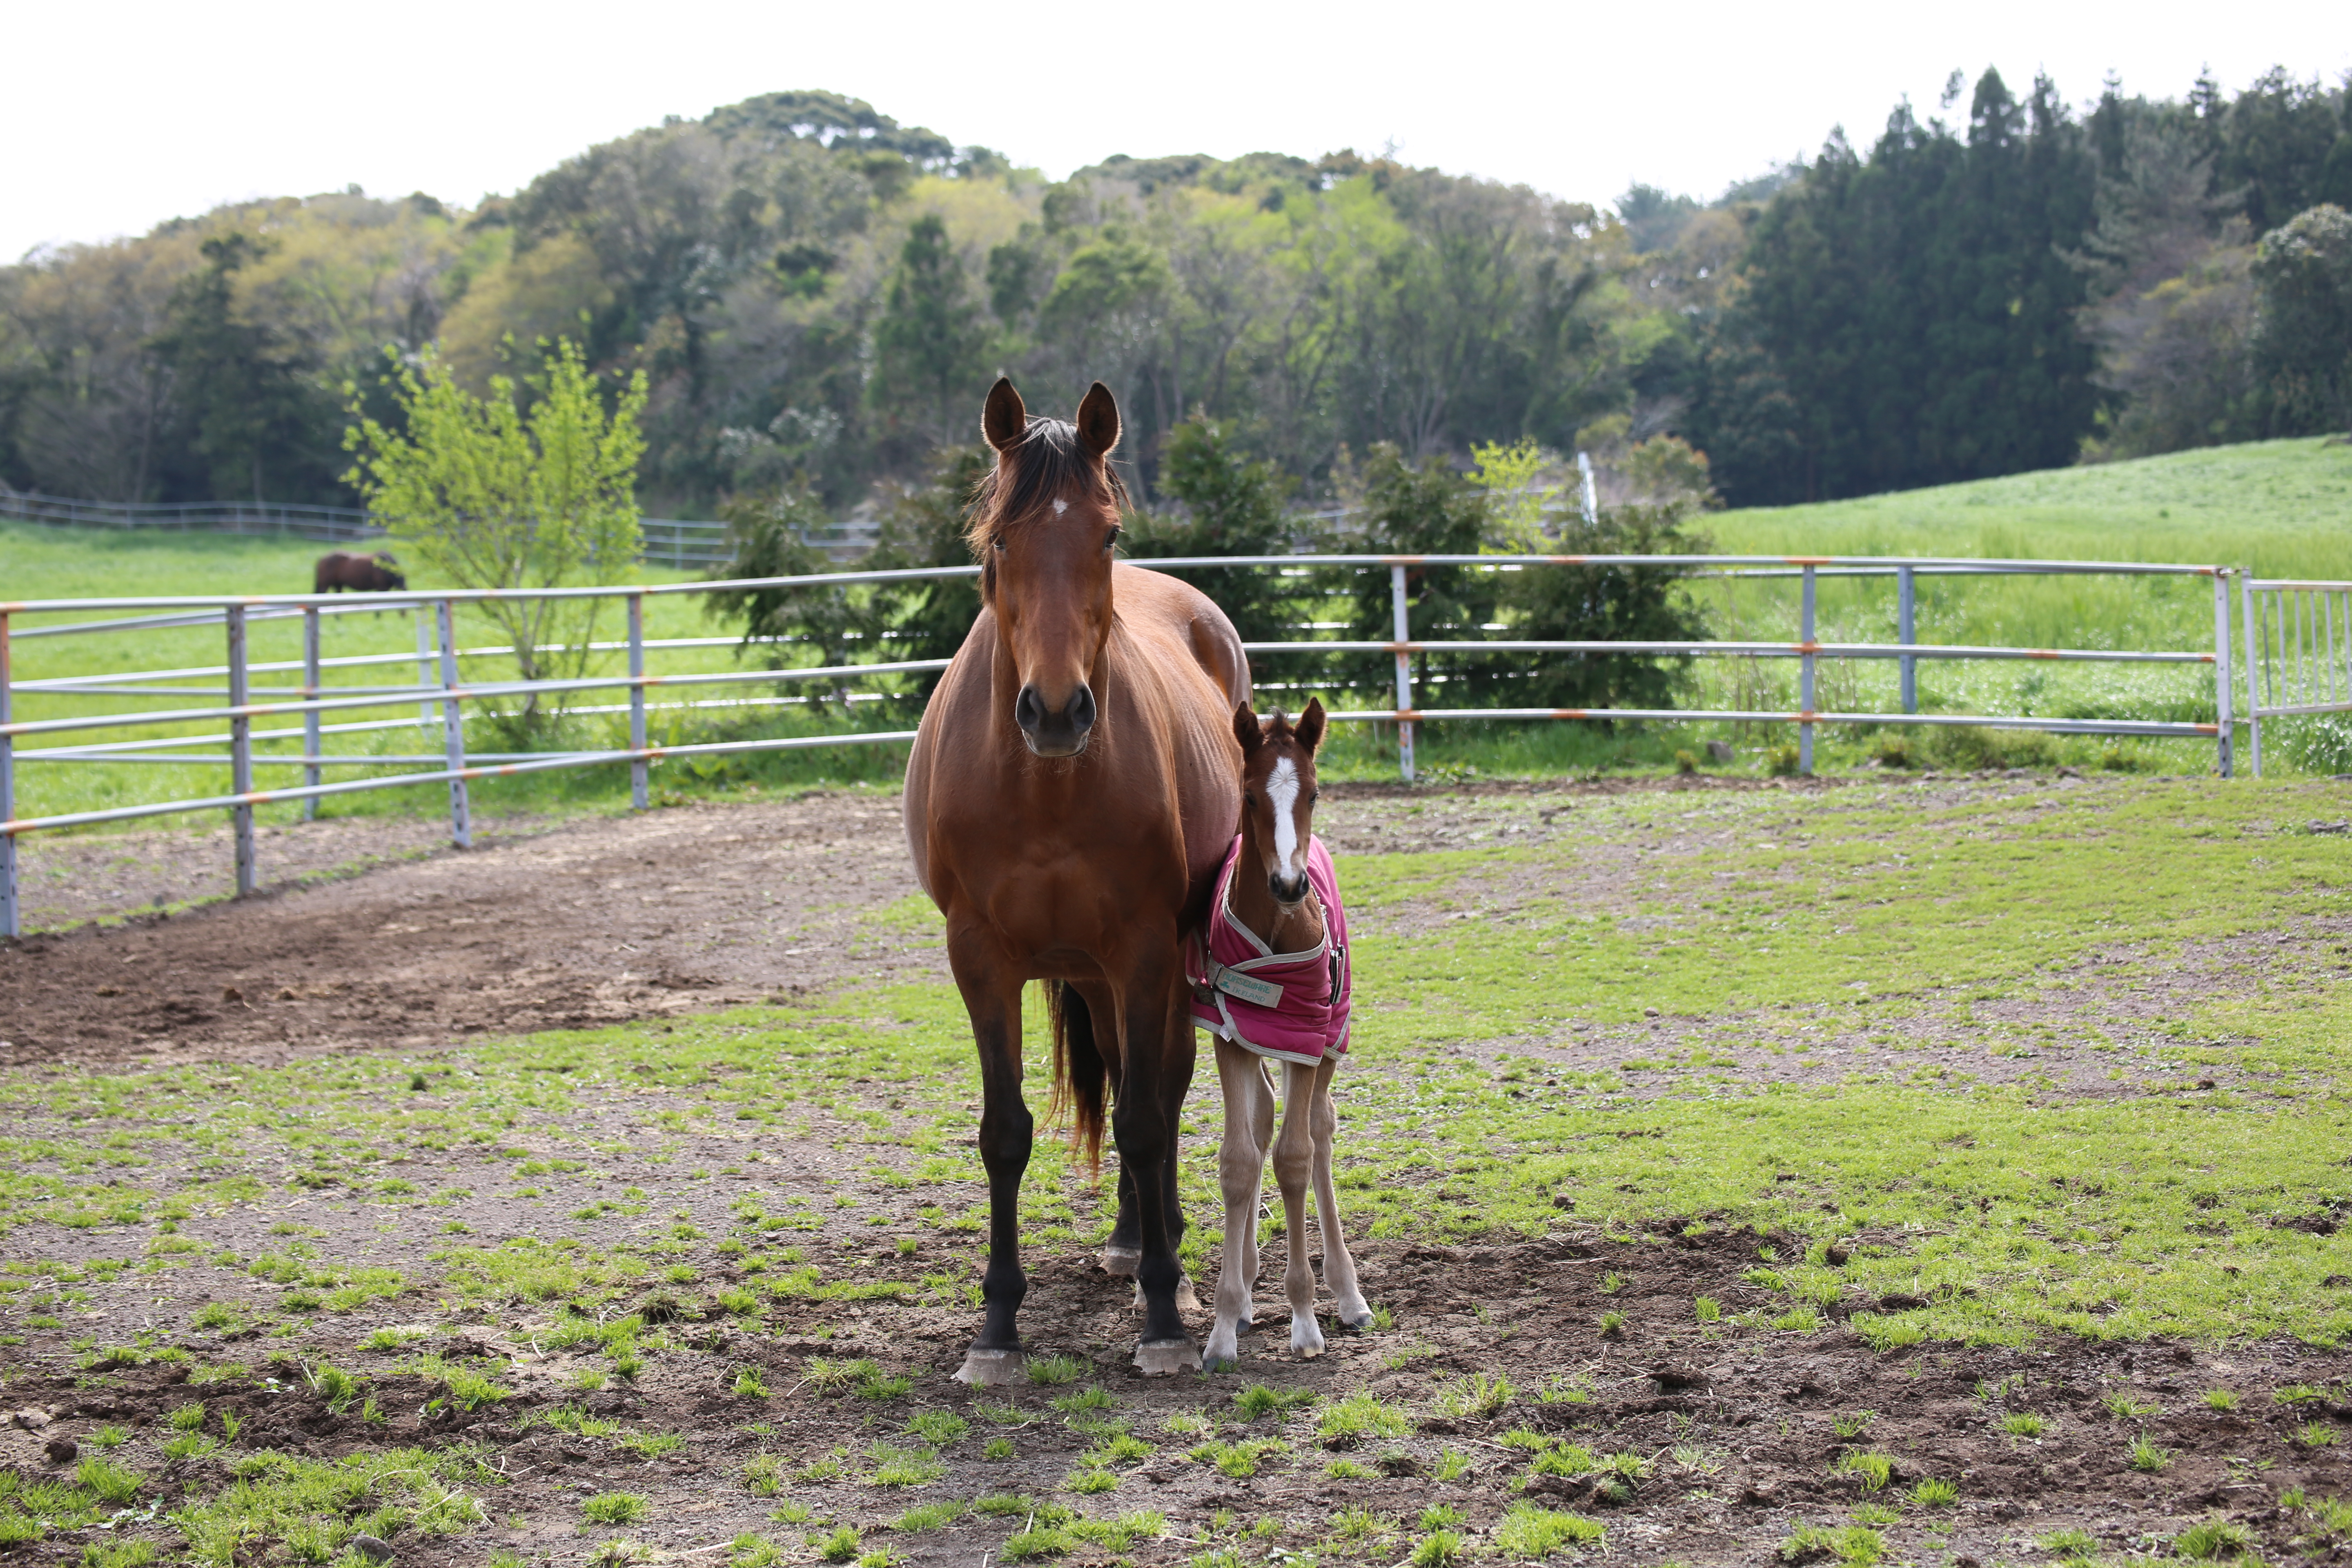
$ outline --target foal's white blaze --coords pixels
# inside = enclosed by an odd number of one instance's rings
[[[1289,878],[1304,875],[1304,866],[1295,812],[1300,785],[1297,766],[1292,758],[1278,758],[1266,786],[1274,818],[1276,858],[1282,873]]]

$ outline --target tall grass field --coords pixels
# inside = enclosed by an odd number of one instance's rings
[[[2227,565],[2274,575],[2352,580],[2352,444],[2295,438],[1843,501],[1712,514],[1699,525],[1720,552],[2036,558]],[[2203,577],[1922,579],[1916,617],[1921,642],[2210,651],[2215,641],[2211,583]],[[146,535],[0,523],[0,595],[14,599],[305,591],[320,543],[194,534]],[[1766,727],[1458,724],[1423,727],[1419,761],[1437,779],[1707,765],[1706,741],[1730,740],[1739,771],[1783,765],[1788,732]],[[1920,668],[1921,707],[1927,711],[2210,721],[2215,703],[2210,668],[1927,660]],[[190,669],[169,696],[18,694],[18,719],[208,705],[223,658],[221,630],[215,626],[16,641],[16,679],[141,669]],[[1817,767],[2052,763],[2184,773],[2211,768],[2209,743],[1896,730],[1823,732]],[[45,815],[225,793],[225,762],[20,764],[17,815]],[[666,742],[839,730],[840,710],[813,710],[803,689],[761,686],[656,692],[652,731]],[[734,792],[896,778],[901,747],[859,747],[662,764],[665,793]],[[1691,585],[1718,637],[1793,640],[1799,628],[1796,582],[1713,579]],[[1795,708],[1798,667],[1792,659],[1720,658],[1696,662],[1683,702],[1691,707]],[[656,674],[746,668],[729,625],[707,617],[695,597],[648,600],[647,637],[704,639],[655,655]],[[375,726],[328,735],[330,754],[421,756],[441,750],[439,720],[413,702],[331,714],[325,722]],[[625,799],[625,770],[607,768],[486,782],[477,789],[483,807],[600,809]],[[1823,580],[1816,634],[1824,641],[1895,641],[1896,596],[1891,578]],[[2265,763],[2284,772],[2352,772],[2352,726],[2318,719],[2271,727]],[[1835,711],[1898,707],[1892,660],[1822,661],[1817,706]],[[404,611],[330,617],[325,656],[415,655],[416,626]],[[1324,766],[1329,776],[1393,777],[1398,763],[1388,726],[1341,726]],[[442,809],[437,786],[331,798],[328,814]],[[564,745],[621,744],[626,720],[614,711],[578,711],[564,721]],[[298,620],[257,622],[250,655],[257,663],[299,659]],[[416,678],[416,663],[332,669],[330,684],[391,684]],[[468,750],[493,752],[520,743],[483,714],[468,721]],[[1272,656],[1257,672],[1281,701],[1304,700]],[[130,738],[119,731],[25,739],[24,749]],[[512,674],[512,660],[485,654],[464,666],[475,681]],[[283,694],[299,677],[282,670],[255,674],[257,698]],[[218,722],[142,727],[139,738],[219,732]],[[464,618],[460,647],[494,649],[494,629]],[[605,642],[622,636],[618,606],[608,606],[590,635]],[[261,743],[264,756],[299,753],[299,739],[279,733]],[[581,699],[581,709],[613,709],[625,699],[618,689]],[[299,783],[299,770],[264,765],[262,784]],[[1384,693],[1331,694],[1346,707],[1385,704]],[[608,650],[593,660],[594,673],[618,673],[623,656]],[[860,728],[907,723],[868,708]],[[257,723],[257,731],[300,730],[289,718]],[[1443,705],[1443,688],[1418,692],[1423,705]],[[53,617],[18,617],[19,633]]]

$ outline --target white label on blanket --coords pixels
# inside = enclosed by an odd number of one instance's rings
[[[1280,984],[1256,979],[1227,969],[1220,972],[1216,981],[1217,988],[1237,998],[1263,1007],[1273,1008],[1278,1006],[1285,990]]]

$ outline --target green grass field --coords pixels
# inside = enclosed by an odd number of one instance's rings
[[[2352,577],[2352,446],[2309,439],[2256,444],[1814,506],[1717,514],[1704,525],[1725,552],[2059,557],[2248,565],[2265,573]],[[2213,635],[2210,584],[2203,580],[2059,578],[1923,583],[1918,633],[1924,641],[2064,647],[2210,649]],[[0,580],[10,598],[300,591],[320,546],[309,542],[67,531],[0,523]],[[1989,662],[1923,666],[1922,707],[1928,711],[2210,720],[2214,700],[2208,669]],[[1786,733],[1664,726],[1606,734],[1581,726],[1449,726],[1423,732],[1421,762],[1437,776],[1544,776],[1613,768],[1660,769],[1714,738],[1736,741],[1741,771],[1759,770]],[[42,815],[225,792],[225,765],[31,763],[19,768],[20,815]],[[2011,762],[2179,772],[2210,770],[2211,746],[2186,742],[1982,741],[1928,731],[1911,747],[1912,760],[1952,768]],[[902,764],[897,748],[865,748],[667,765],[662,786],[673,793],[746,792],[894,777]],[[187,628],[113,637],[25,639],[16,646],[18,679],[137,668],[202,668],[220,661],[219,632]],[[1795,637],[1796,584],[1714,582],[1695,585],[1719,637]],[[1687,706],[1785,708],[1797,705],[1794,661],[1722,659],[1699,664]],[[484,809],[601,809],[626,796],[621,769],[487,783],[478,788]],[[730,735],[813,733],[832,722],[800,707],[660,710],[655,737],[675,742]],[[1823,639],[1889,641],[1896,635],[1891,582],[1828,582],[1821,593]],[[2277,727],[2266,759],[2283,769],[2330,773],[2352,768],[2352,729],[2323,720]],[[437,726],[403,723],[415,706],[333,715],[330,721],[392,725],[329,738],[336,754],[437,752]],[[1893,661],[1823,661],[1819,701],[1829,709],[1895,706]],[[331,620],[327,656],[414,652],[414,623],[399,613]],[[1394,776],[1393,741],[1365,730],[1342,730],[1326,763],[1334,777]],[[66,698],[23,695],[18,718],[197,703],[202,698]],[[650,601],[649,637],[726,637],[690,599]],[[439,810],[437,787],[343,797],[322,807],[331,814]],[[1881,735],[1828,732],[1816,764],[1831,772],[1860,765],[1885,746]],[[730,646],[658,652],[657,673],[737,668]],[[570,721],[566,741],[584,746],[619,744],[626,731],[619,714],[590,712]],[[280,620],[254,627],[256,659],[299,658],[298,625]],[[339,681],[407,679],[414,664],[341,671]],[[489,725],[473,723],[468,744],[476,752],[507,747]],[[466,666],[477,679],[511,667],[488,658]],[[497,640],[478,623],[460,632],[467,647]],[[298,783],[293,770],[264,767],[263,783]],[[152,726],[145,735],[201,732],[206,725]],[[739,689],[688,694],[698,700],[755,695]],[[299,748],[282,736],[263,748],[281,756]],[[620,655],[604,654],[596,673],[620,669]],[[597,636],[619,635],[610,613]],[[71,734],[47,744],[105,739]]]

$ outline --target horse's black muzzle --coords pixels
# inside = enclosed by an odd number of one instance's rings
[[[1041,756],[1064,757],[1082,753],[1097,717],[1097,705],[1089,686],[1081,683],[1063,709],[1048,711],[1034,685],[1024,685],[1015,701],[1014,717],[1032,752]]]

